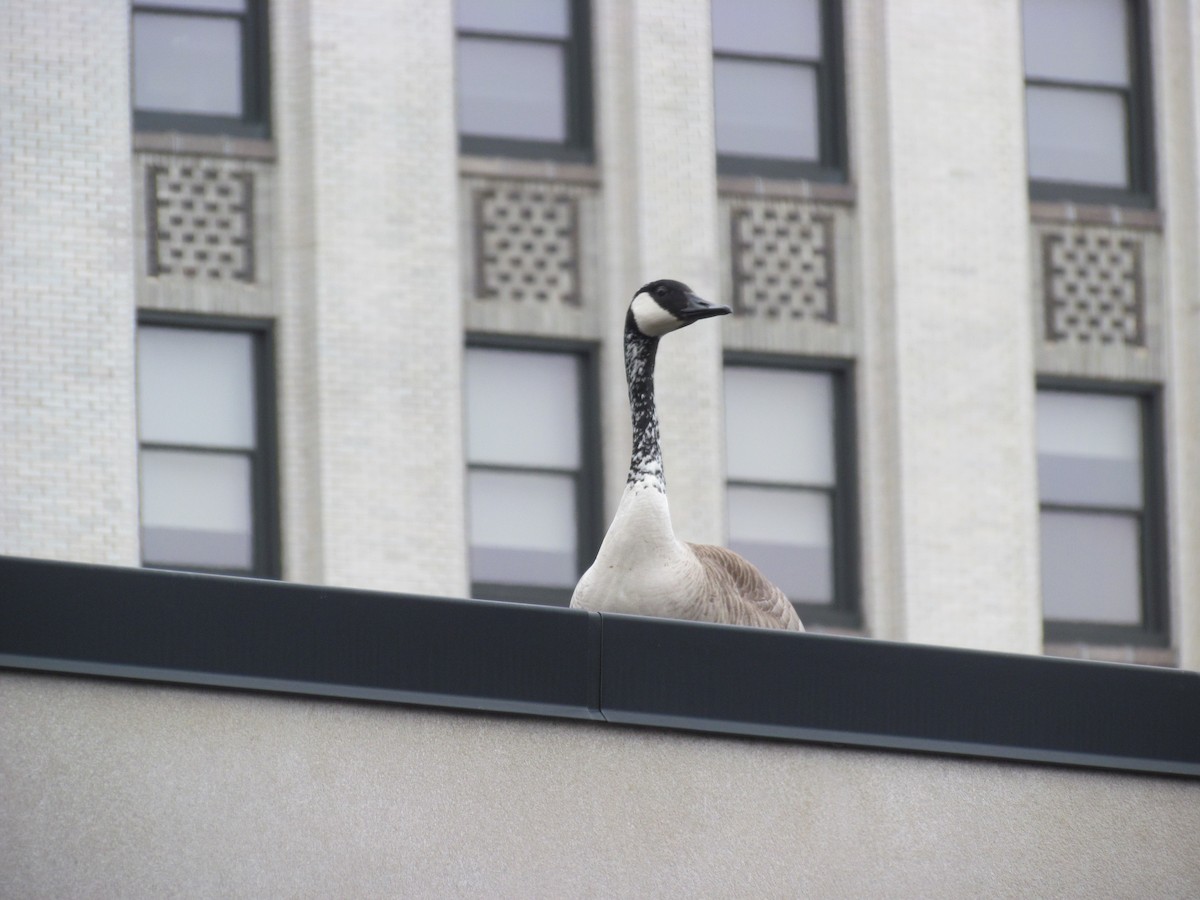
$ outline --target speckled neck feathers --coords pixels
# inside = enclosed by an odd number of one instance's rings
[[[631,320],[627,320],[624,338],[624,351],[632,421],[633,447],[627,484],[642,483],[665,495],[666,487],[654,393],[654,371],[659,339],[641,334]]]

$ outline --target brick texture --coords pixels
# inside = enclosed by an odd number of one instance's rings
[[[708,5],[667,0],[639,0],[635,3],[598,2],[597,75],[603,176],[609,195],[606,236],[613,254],[605,300],[610,345],[605,356],[606,418],[609,509],[615,508],[629,463],[628,412],[620,344],[625,309],[635,289],[655,278],[676,278],[712,300],[719,300],[717,208],[713,142],[710,23]],[[676,530],[685,539],[716,543],[724,540],[724,470],[721,438],[720,319],[668,337],[660,347],[656,383],[669,497]]]
[[[133,353],[134,309],[131,233],[128,6],[119,2],[12,0],[0,9],[0,553],[129,564],[138,562]]]
[[[866,578],[883,635],[915,641],[1030,652],[1040,649],[1032,405],[1033,393],[1030,305],[1026,300],[1028,207],[1026,198],[1019,2],[943,5],[937,29],[930,28],[927,4],[901,1],[882,9],[866,3],[859,12],[881,17],[868,23],[888,66],[856,89],[867,103],[882,105],[883,116],[856,120],[868,133],[858,147],[867,236],[878,291],[866,305],[870,370],[864,390],[866,522],[873,544]],[[859,58],[866,48],[851,46],[850,54]]]
[[[801,210],[811,245],[747,255],[743,286],[787,282],[798,291],[768,293],[755,314],[702,323],[662,342],[658,387],[671,506],[680,536],[719,543],[725,538],[721,348],[852,360],[856,382],[864,633],[879,637],[1023,652],[1041,651],[1032,401],[1037,373],[1165,384],[1173,645],[1161,657],[1200,666],[1200,606],[1195,602],[1200,514],[1194,475],[1200,465],[1195,305],[1199,224],[1198,4],[1151,3],[1160,210],[1134,214],[1068,205],[1064,223],[1027,202],[1019,0],[843,0],[850,180],[840,186],[725,178],[719,197],[714,161],[709,4],[692,0],[592,0],[595,164],[459,158],[455,127],[453,2],[300,0],[270,4],[272,140],[129,134],[129,4],[115,0],[12,0],[0,9],[0,552],[133,564],[138,561],[134,342],[136,307],[276,321],[284,575],[290,579],[445,595],[467,594],[461,377],[464,320],[472,330],[598,342],[606,511],[616,509],[631,449],[620,335],[631,292],[651,278],[678,277],[714,301],[735,298],[730,210],[740,204]],[[1139,236],[1144,340],[1127,340],[1128,313],[1117,309],[1120,341],[1043,340],[1039,236],[1087,226]],[[194,165],[241,177],[253,210],[215,236],[232,240],[216,273],[152,272],[146,167]],[[478,291],[477,280],[531,277],[519,254],[479,267],[473,191],[486,185],[570,199],[553,213],[578,246],[541,248],[559,267],[532,295]]]
[[[301,396],[284,429],[296,458],[287,460],[284,491],[304,484],[307,526],[318,528],[319,570],[299,559],[296,567],[327,582],[412,592],[465,595],[466,589],[461,420],[461,299],[459,295],[451,5],[420,2],[347,4],[331,0],[309,3],[307,24],[287,26],[286,81],[297,85],[301,95],[280,109],[285,220],[307,215],[308,225],[285,224],[281,265],[289,310],[299,317],[285,326],[284,366],[299,379]]]

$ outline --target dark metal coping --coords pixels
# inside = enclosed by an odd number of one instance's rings
[[[421,597],[233,578],[0,557],[0,667],[566,717],[733,734],[1200,777],[1200,673],[593,613],[532,605]]]

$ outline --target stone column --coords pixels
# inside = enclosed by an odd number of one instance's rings
[[[457,139],[455,125],[452,4],[407,0],[387,4],[314,0],[275,14],[275,20],[290,43],[278,65],[298,91],[279,112],[284,247],[281,253],[289,321],[283,325],[284,384],[294,408],[285,415],[285,514],[293,556],[299,551],[312,558],[292,559],[288,571],[331,583],[399,591],[463,596],[467,591],[464,522],[461,387],[462,338],[457,245]]]
[[[679,0],[598,0],[594,9],[598,148],[605,200],[604,228],[609,262],[603,304],[605,419],[607,435],[608,512],[615,508],[629,463],[629,417],[620,347],[625,311],[633,292],[647,281],[668,277],[687,282],[699,295],[718,303],[720,286],[712,99],[711,23],[708,4]],[[716,543],[724,541],[724,475],[722,433],[720,320],[703,322],[664,339],[660,347],[656,381],[669,499],[676,530],[681,538]]]
[[[934,16],[926,2],[848,3],[853,46],[848,55],[863,62],[850,78],[853,165],[859,190],[864,268],[864,350],[861,406],[867,557],[867,611],[877,637],[1034,653],[1041,648],[1031,315],[1020,10],[1019,0],[939,5]]]
[[[1200,669],[1200,572],[1197,565],[1200,548],[1200,496],[1195,489],[1200,472],[1200,300],[1200,271],[1197,267],[1196,248],[1200,239],[1200,76],[1200,2],[1161,5],[1153,6],[1152,43],[1155,53],[1155,119],[1158,123],[1159,184],[1158,195],[1166,216],[1164,274],[1168,380],[1166,390],[1166,452],[1171,616],[1170,625],[1181,668]]]

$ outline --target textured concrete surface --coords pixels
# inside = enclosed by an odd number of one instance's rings
[[[1200,895],[1200,782],[727,738],[579,723],[4,672],[0,687],[0,895],[9,898],[530,896],[1049,897],[1194,897]]]

